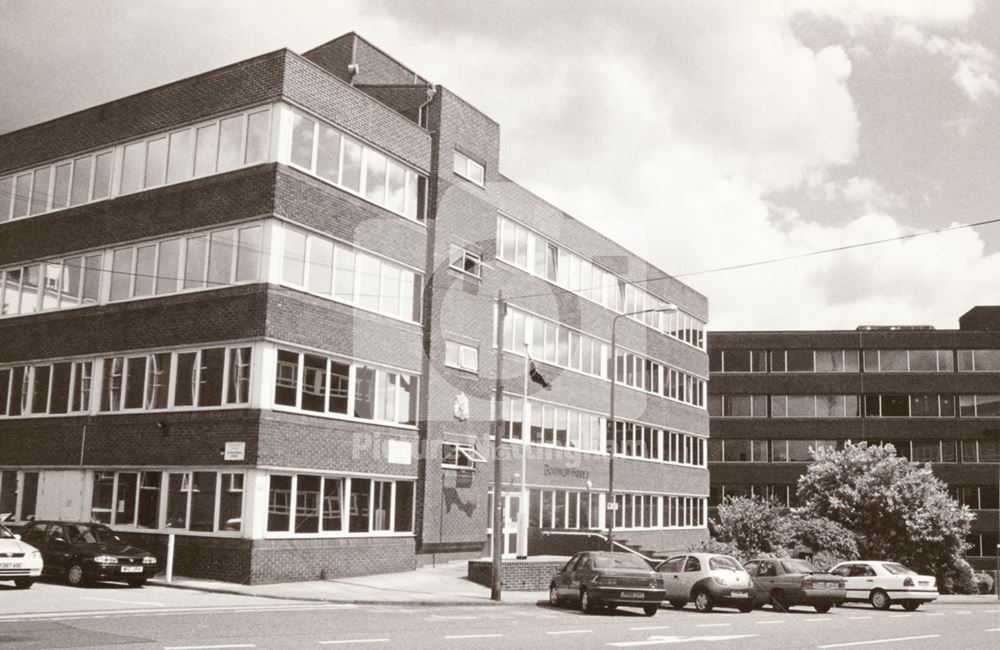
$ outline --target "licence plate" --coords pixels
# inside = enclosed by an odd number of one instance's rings
[[[20,568],[20,564],[19,563],[7,562],[0,562],[0,569],[13,568]]]
[[[630,591],[622,591],[621,594],[621,598],[630,599],[644,599],[646,595],[642,592]]]
[[[746,591],[732,591],[731,593],[731,597],[742,598],[748,597],[748,592]]]
[[[139,566],[121,566],[121,573],[140,573],[143,571],[143,567]]]

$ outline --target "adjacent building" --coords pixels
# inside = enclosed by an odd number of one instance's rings
[[[253,583],[404,570],[429,562],[482,556],[490,540],[493,413],[504,416],[504,547],[507,554],[564,552],[601,544],[611,516],[616,538],[650,551],[680,550],[707,538],[707,299],[500,174],[499,125],[450,90],[425,79],[352,32],[303,54],[280,50],[0,136],[0,516],[17,523],[33,519],[97,520],[163,557],[169,535],[175,540],[175,569],[179,574]],[[497,294],[501,288],[510,303],[504,320],[504,401],[495,405]],[[617,432],[608,429],[612,326],[617,332]],[[614,504],[608,498],[609,448],[616,450]],[[536,380],[525,382],[526,353],[533,359]]]
[[[851,331],[796,331],[712,332],[709,351],[712,378],[709,399],[712,438],[709,445],[712,507],[729,495],[760,495],[790,506],[796,505],[796,482],[810,460],[810,447],[842,445],[846,440],[893,444],[899,454],[914,461],[931,463],[935,475],[947,483],[953,496],[976,513],[969,541],[968,560],[979,569],[995,566],[998,537],[998,488],[1000,469],[1000,307],[979,305],[962,316],[957,330],[938,330],[931,327],[861,327]]]

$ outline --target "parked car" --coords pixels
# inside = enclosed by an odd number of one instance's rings
[[[669,558],[657,566],[657,571],[664,576],[666,599],[676,609],[682,608],[689,602],[693,602],[697,611],[710,612],[715,606],[734,607],[745,613],[753,610],[751,578],[737,560],[729,556],[707,553],[690,553]]]
[[[840,563],[831,569],[831,573],[840,577],[846,582],[847,600],[855,602],[870,602],[875,609],[888,609],[892,604],[900,603],[906,611],[914,611],[923,603],[935,600],[939,596],[935,576],[921,575],[899,563],[886,561],[853,561]]]
[[[68,583],[75,586],[83,586],[95,581],[123,581],[132,587],[140,587],[157,572],[157,561],[155,555],[124,543],[109,527],[99,524],[79,522],[35,521],[22,528],[22,537],[37,547],[41,552],[44,563],[43,575],[65,578]]]
[[[0,523],[0,580],[12,580],[18,589],[28,589],[41,574],[43,566],[42,555],[37,549],[21,540],[21,536],[14,533],[4,525]]]
[[[663,579],[641,557],[628,553],[586,551],[575,554],[552,579],[549,590],[551,604],[557,606],[568,601],[577,602],[584,613],[593,613],[603,607],[613,609],[619,606],[640,607],[648,617],[655,615],[664,599]]]
[[[780,559],[762,558],[747,562],[745,566],[753,581],[756,588],[756,592],[754,605],[758,607],[769,604],[776,610],[787,611],[792,607],[800,605],[811,606],[818,612],[825,613],[833,606],[842,604],[846,598],[845,584],[841,578],[821,571],[808,561],[800,559]]]

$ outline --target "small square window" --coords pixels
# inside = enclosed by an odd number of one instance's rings
[[[481,186],[484,186],[485,172],[485,167],[480,163],[457,151],[454,151],[454,156],[453,171],[457,174]]]
[[[481,455],[475,448],[469,445],[457,443],[444,442],[442,445],[442,467],[458,469],[475,469],[475,464],[486,463],[486,458]]]
[[[474,347],[469,346],[450,341],[446,341],[446,353],[445,364],[448,366],[472,372],[478,372],[478,349]]]
[[[481,278],[482,262],[482,258],[480,254],[468,250],[456,245],[452,244],[449,251],[449,267],[477,278]]]

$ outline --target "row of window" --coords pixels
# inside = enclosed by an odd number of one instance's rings
[[[695,406],[704,408],[706,398],[707,382],[686,372],[670,368],[658,362],[630,352],[617,351],[616,381],[625,385]]]
[[[392,533],[412,533],[414,516],[414,480],[383,480],[355,477],[324,476],[315,474],[271,474],[269,478],[267,521],[266,530],[270,533],[289,533],[298,535]]]
[[[798,507],[802,505],[798,497],[795,485],[748,484],[731,485],[717,484],[713,483],[710,487],[708,507],[716,507],[722,504],[726,498],[748,497],[755,497],[772,501],[779,507]]]
[[[498,258],[537,276],[545,279],[619,313],[628,313],[644,310],[651,310],[631,317],[663,333],[688,343],[701,349],[705,347],[704,323],[688,314],[671,308],[670,304],[578,256],[507,218],[500,216],[498,220],[497,241],[497,254]]]
[[[854,349],[834,350],[793,349],[789,350],[713,350],[709,352],[710,372],[733,373],[820,373],[859,372],[862,368],[865,373],[934,372],[954,372],[957,366],[959,372],[1000,372],[1000,350],[985,349],[981,350],[961,349],[885,350],[876,349],[863,351],[863,364],[859,365],[859,351]]]
[[[195,471],[156,471],[94,471],[91,520],[109,525],[159,530],[163,529],[205,532],[238,532],[242,529],[243,514],[244,474],[239,472]]]
[[[359,307],[408,321],[420,322],[423,280],[422,275],[394,263],[324,237],[289,226],[283,226],[281,257],[282,262],[281,279],[282,283]]]
[[[289,407],[312,413],[339,415],[361,419],[415,425],[417,420],[417,401],[418,376],[303,352],[278,349],[274,401],[276,406]]]
[[[958,415],[963,418],[1000,417],[1000,395],[992,394],[961,395],[943,394],[917,394],[901,395],[887,394],[845,395],[777,395],[755,394],[727,394],[723,395],[708,395],[708,410],[711,417],[754,418],[794,418],[841,418],[872,417],[954,417]]]
[[[0,475],[0,521],[5,521],[8,517],[16,521],[27,521],[35,518],[39,486],[39,473],[10,470],[1,470]]]
[[[251,357],[251,348],[235,346],[117,356],[97,359],[23,365],[0,368],[0,416],[54,415],[95,411],[151,410],[245,404],[249,402]],[[92,404],[91,397],[95,388],[100,398],[99,405]],[[100,381],[97,387],[93,386],[95,368]]]
[[[1000,538],[997,533],[973,533],[966,536],[965,540],[968,547],[965,553],[967,557],[995,557],[1000,555]]]
[[[557,323],[540,318],[512,308],[508,308],[504,324],[504,350],[519,355],[524,355],[526,343],[528,347],[528,353],[532,358],[597,377],[606,378],[609,355],[609,346],[599,340],[570,329]]]
[[[330,125],[289,107],[281,106],[286,118],[291,120],[291,148],[289,154],[289,163],[324,180],[410,219],[424,220],[425,179],[414,170],[377,150],[347,135]]]
[[[991,485],[957,486],[950,486],[949,491],[950,495],[961,504],[973,509],[983,509],[996,510],[1000,505],[1000,490],[996,484]]]
[[[709,439],[708,460],[714,462],[812,462],[812,450],[821,447],[841,449],[846,441],[820,440],[746,439]],[[1000,463],[1000,441],[985,439],[964,439],[960,440],[904,440],[868,441],[870,446],[892,444],[898,455],[916,462],[949,463]]]
[[[0,270],[0,315],[17,315],[107,302],[257,281],[260,276],[263,225],[257,224],[221,229],[108,250],[80,254]]]
[[[212,174],[224,172],[266,161],[269,155],[271,111],[266,107],[208,121],[166,133],[161,133],[110,149],[58,161],[32,170],[0,178],[0,222],[38,214]],[[120,160],[117,183],[115,177],[115,160]]]
[[[706,498],[663,495],[633,494],[616,492],[614,496],[616,507],[608,512],[614,512],[614,528],[619,529],[654,529],[702,527],[706,524]],[[583,491],[530,489],[529,494],[529,527],[556,530],[603,530],[608,526],[601,506],[606,500],[603,494]]]
[[[600,415],[528,399],[529,439],[531,443],[606,454],[609,448],[606,417]],[[634,422],[617,420],[615,455],[696,466],[706,466],[706,440],[698,436],[665,430]],[[506,439],[520,441],[525,417],[522,398],[505,397],[502,405]]]

